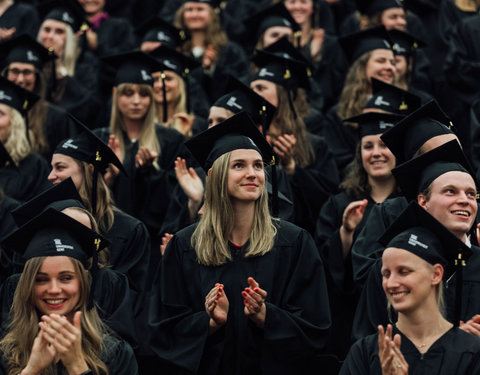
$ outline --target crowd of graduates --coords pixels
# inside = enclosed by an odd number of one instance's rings
[[[480,231],[477,227],[477,176],[480,165],[480,97],[478,93],[480,9],[479,0],[240,0],[230,1],[136,0],[0,0],[0,374],[426,374],[480,374]]]

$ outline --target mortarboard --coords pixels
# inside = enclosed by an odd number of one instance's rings
[[[443,278],[447,280],[456,272],[455,316],[454,323],[458,327],[461,313],[463,274],[463,268],[472,254],[472,250],[426,211],[415,202],[411,202],[408,207],[404,210],[394,223],[390,226],[379,240],[380,243],[387,247],[393,247],[403,249],[416,255],[433,265],[439,263],[444,267],[444,274]]]
[[[11,213],[17,225],[21,226],[25,224],[30,220],[42,212],[46,207],[52,207],[59,211],[69,207],[76,207],[85,208],[82,202],[82,200],[70,176],[58,184],[38,195],[29,201],[14,209]]]
[[[377,79],[371,78],[373,96],[368,101],[364,108],[373,108],[378,109],[392,113],[403,115],[409,114],[417,109],[421,106],[421,98],[407,91]]]
[[[402,163],[412,158],[421,146],[428,140],[436,136],[446,134],[453,134],[453,124],[434,99],[427,103],[401,120],[391,129],[384,133],[381,137],[384,142],[396,157],[398,163]]]
[[[173,25],[157,16],[154,16],[143,23],[135,30],[136,34],[141,36],[141,42],[150,41],[154,41],[159,42],[172,48],[176,48],[182,45],[189,37],[187,30],[178,29]]]
[[[272,53],[280,57],[287,59],[296,60],[301,62],[307,65],[308,69],[312,69],[313,68],[310,61],[290,42],[286,36],[284,36],[262,50],[262,51]],[[311,76],[311,72],[307,70],[308,76]]]
[[[417,49],[425,47],[427,44],[414,36],[406,32],[397,29],[393,29],[388,31],[389,34],[394,43],[393,46],[394,53],[397,55],[410,56],[414,55]]]
[[[48,0],[38,4],[38,9],[42,19],[51,19],[66,23],[71,26],[74,32],[75,33],[80,30],[86,31],[89,27],[86,18],[86,13],[80,4],[75,0]]]
[[[291,28],[295,37],[299,37],[301,32],[301,28],[295,21],[283,3],[279,2],[260,11],[246,19],[243,20],[246,30],[250,30],[251,40],[258,41],[260,37],[268,28],[278,26]]]
[[[0,58],[5,65],[12,63],[26,63],[34,65],[37,69],[41,69],[46,62],[54,60],[58,57],[53,52],[47,49],[27,34],[23,34],[19,36],[8,40],[0,45]]]
[[[393,169],[392,173],[395,177],[396,181],[402,192],[408,200],[416,200],[417,196],[427,188],[438,177],[445,173],[452,171],[460,171],[470,174],[473,179],[475,175],[471,166],[460,147],[457,140],[452,140],[434,149],[404,163]]]
[[[258,130],[254,122],[247,112],[242,111],[214,127],[207,129],[184,143],[206,172],[209,170],[216,159],[224,154],[237,149],[253,149],[258,151],[262,156],[264,162],[271,165],[275,165],[275,159],[273,150],[262,134]]]
[[[152,86],[154,81],[150,73],[162,70],[162,66],[152,57],[140,51],[133,51],[125,53],[102,58],[102,62],[114,68],[116,72],[113,83],[114,87],[124,83],[137,84],[146,84]]]
[[[60,212],[53,208],[48,209],[36,216],[6,238],[1,243],[6,247],[24,255],[25,261],[34,257],[51,256],[66,256],[74,258],[82,262],[86,268],[87,260],[100,250],[109,245],[109,242],[104,237],[80,223],[76,220]]]
[[[393,127],[396,123],[404,117],[399,115],[379,112],[368,112],[345,119],[344,122],[351,122],[358,123],[359,127],[359,132],[360,138],[370,135],[380,134]]]
[[[403,0],[356,0],[356,5],[359,12],[365,15],[370,16],[383,11],[387,9],[394,8],[403,8]]]
[[[376,27],[364,30],[351,34],[340,37],[338,40],[343,49],[345,55],[350,63],[351,64],[364,54],[377,49],[382,49],[393,50],[393,42],[390,36],[384,26]]]
[[[36,103],[39,98],[38,96],[25,89],[3,77],[0,76],[0,103],[4,104],[17,110],[22,114],[24,114]]]
[[[236,114],[242,111],[246,111],[252,118],[256,124],[261,124],[263,128],[263,133],[265,134],[276,112],[276,107],[271,104],[249,87],[230,75],[227,85],[226,92],[228,93],[216,100],[216,102],[211,106],[221,107],[229,110]]]

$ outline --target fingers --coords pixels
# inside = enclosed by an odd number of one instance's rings
[[[54,346],[59,353],[64,353],[70,350],[75,343],[81,336],[80,323],[81,313],[77,312],[74,317],[74,322],[77,326],[72,325],[66,318],[55,314],[52,314],[48,316],[44,315],[39,325],[41,329],[43,338],[50,344]]]
[[[219,283],[216,283],[215,285],[210,291],[207,295],[205,299],[205,307],[206,311],[210,314],[215,308],[219,298],[223,296],[224,296],[224,290],[223,292],[224,285]]]
[[[145,147],[140,147],[135,158],[136,162],[136,167],[138,168],[147,167],[151,165],[153,163],[154,159],[158,157],[157,153],[152,151]]]
[[[254,278],[250,277],[247,279],[249,286],[245,290],[241,292],[243,299],[244,297],[244,302],[245,306],[250,314],[255,314],[260,312],[267,296],[267,292],[259,287],[259,285]]]

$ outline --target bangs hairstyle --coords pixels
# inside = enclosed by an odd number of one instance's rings
[[[307,129],[303,120],[308,114],[308,105],[305,93],[303,89],[297,90],[296,96],[293,100],[293,104],[297,113],[296,119],[290,107],[287,91],[282,86],[275,84],[276,88],[278,103],[277,110],[272,121],[272,124],[279,129],[281,133],[293,134],[296,138],[297,142],[294,149],[294,157],[296,162],[303,168],[313,163],[315,159],[315,154],[312,146],[310,142],[307,138]]]
[[[191,238],[191,244],[197,255],[197,259],[200,264],[207,266],[218,266],[226,263],[232,259],[228,245],[229,237],[234,228],[234,215],[233,208],[228,191],[228,173],[231,151],[217,158],[213,164],[206,183],[205,210]],[[272,249],[277,229],[274,219],[270,216],[268,205],[268,195],[265,185],[260,196],[255,202],[253,223],[247,249],[244,256],[251,257],[264,255]]]
[[[27,261],[18,283],[15,293],[10,313],[10,320],[5,337],[0,342],[0,348],[4,355],[8,368],[8,375],[19,374],[27,365],[33,345],[34,340],[39,331],[38,324],[40,317],[35,305],[35,285],[37,275],[46,257],[35,257]],[[73,258],[69,258],[72,262],[79,281],[79,300],[74,309],[82,312],[81,322],[82,336],[82,351],[88,366],[95,375],[108,374],[107,366],[101,360],[102,343],[107,331],[99,316],[95,307],[87,311],[87,305],[90,288],[89,276],[81,262]],[[43,370],[42,374],[53,375],[57,374],[56,364],[52,364]]]
[[[205,46],[212,45],[214,49],[217,53],[217,59],[223,47],[227,44],[228,40],[227,35],[221,26],[220,17],[217,11],[214,11],[212,7],[208,5],[210,16],[210,21],[207,25],[205,32]],[[182,4],[175,14],[174,26],[180,29],[188,29],[185,25],[184,19],[185,5],[186,4]],[[191,53],[193,46],[191,40],[187,40],[182,46],[182,51],[188,55]]]
[[[7,105],[2,106],[10,113],[10,130],[7,141],[3,144],[9,153],[12,159],[17,165],[31,153],[31,147],[26,135],[26,125],[24,120],[21,114],[15,109]]]
[[[126,132],[126,129],[122,114],[119,109],[118,104],[118,97],[123,94],[134,85],[139,86],[140,92],[147,94],[150,99],[150,104],[144,119],[140,135],[137,141],[138,141],[139,147],[146,147],[160,155],[161,151],[155,130],[155,108],[153,96],[153,91],[151,86],[144,84],[136,84],[124,83],[117,86],[112,99],[112,105],[110,125],[110,131],[116,138],[119,141],[122,160],[125,156],[125,148],[123,132]],[[156,169],[159,169],[157,159],[153,164]]]

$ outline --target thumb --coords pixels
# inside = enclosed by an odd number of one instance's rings
[[[73,322],[75,327],[79,329],[81,329],[81,317],[82,313],[81,311],[77,311],[74,315]]]

